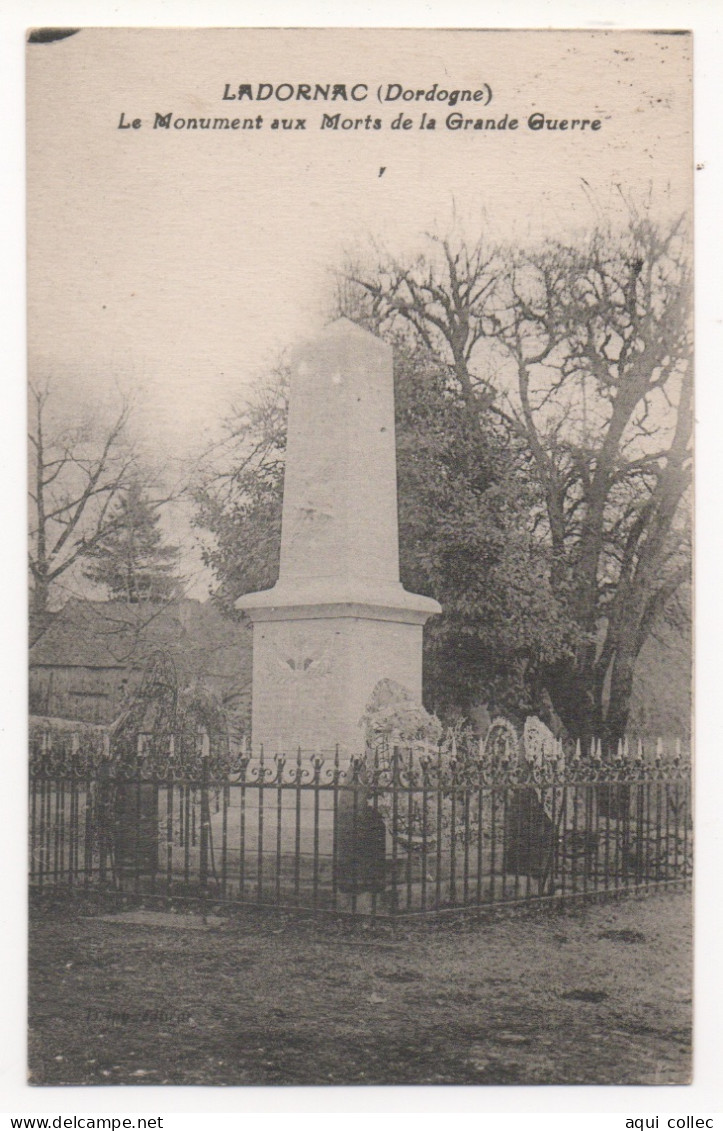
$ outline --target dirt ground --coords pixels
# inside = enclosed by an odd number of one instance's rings
[[[643,899],[577,908],[561,914],[477,923],[363,928],[244,914],[231,918],[212,917],[206,927],[195,914],[139,912],[104,915],[88,907],[47,906],[33,911],[31,926],[29,1067],[32,1084],[304,1085],[405,1084],[680,1084],[690,1079],[692,951],[689,893],[659,893]]]

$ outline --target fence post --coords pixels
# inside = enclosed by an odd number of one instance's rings
[[[203,733],[201,743],[201,803],[200,854],[200,892],[202,919],[205,924],[207,920],[208,855],[209,847],[210,817],[209,792],[208,788],[209,774],[210,741],[208,734]]]
[[[77,772],[79,764],[79,756],[80,746],[78,733],[74,732],[71,737],[70,782],[70,804],[68,854],[68,882],[72,892],[74,884],[77,880],[78,860],[79,818]]]

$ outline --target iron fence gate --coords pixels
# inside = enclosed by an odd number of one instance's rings
[[[154,897],[379,916],[409,916],[471,911],[507,904],[559,901],[690,882],[692,871],[691,773],[680,757],[624,758],[581,757],[537,765],[457,749],[383,748],[342,766],[338,752],[253,757],[227,736],[142,734],[131,752],[111,759],[107,742],[91,748],[76,736],[37,736],[31,751],[30,828],[30,882],[33,890],[92,889]]]

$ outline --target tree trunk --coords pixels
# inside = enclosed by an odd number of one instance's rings
[[[588,749],[590,738],[598,736],[600,718],[598,705],[591,691],[590,675],[577,669],[573,661],[556,664],[544,673],[543,680],[555,711],[563,723],[571,739],[580,741],[584,750]]]
[[[627,649],[619,649],[613,661],[609,695],[602,737],[607,748],[614,751],[625,736],[629,717],[634,673],[637,656]]]
[[[43,634],[47,628],[51,618],[49,607],[49,586],[47,580],[39,579],[35,575],[30,596],[29,621],[29,641],[30,645],[34,644]]]

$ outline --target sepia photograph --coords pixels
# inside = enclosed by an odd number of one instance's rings
[[[688,30],[82,27],[32,27],[26,34],[29,627],[28,818],[28,1082],[32,1087],[689,1085],[692,1081],[694,808],[693,799],[693,42]]]

